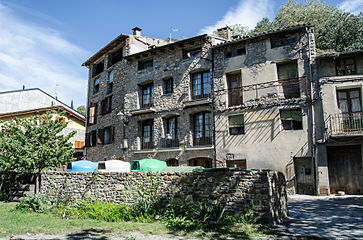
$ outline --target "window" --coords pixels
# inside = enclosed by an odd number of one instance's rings
[[[246,54],[246,49],[245,47],[241,47],[243,48],[234,49],[226,52],[226,56],[227,58],[232,57],[238,56]]]
[[[278,78],[279,81],[282,86],[283,93],[285,98],[287,99],[292,98],[296,98],[300,97],[300,90],[298,78],[298,72],[297,63],[298,62],[294,61],[292,62],[277,64]]]
[[[153,120],[148,120],[143,122],[142,123],[142,149],[153,149]]]
[[[103,129],[100,129],[99,132],[99,136],[98,134],[99,142],[100,144],[104,144],[104,145],[113,143],[114,139],[114,127],[110,126],[111,127],[107,127]]]
[[[210,81],[210,76],[209,72],[198,72],[200,73],[195,73],[191,75],[192,81],[192,100],[206,98],[210,97],[211,90]]]
[[[163,83],[164,87],[164,94],[168,94],[173,93],[173,78],[169,78],[164,80],[164,85]]]
[[[113,89],[114,72],[114,71],[112,71],[108,73],[107,86],[107,90],[106,94],[108,94],[112,93]]]
[[[95,129],[94,131],[92,131],[88,133],[86,133],[86,147],[91,147],[96,146],[97,140],[97,133]]]
[[[196,57],[201,55],[202,51],[202,49],[200,48],[196,48],[198,49],[187,50],[183,50],[183,59],[187,59]]]
[[[191,166],[201,166],[205,168],[211,168],[212,166],[212,159],[208,158],[204,158],[202,157],[200,158],[196,158],[189,160],[188,161],[188,165]]]
[[[97,103],[93,103],[93,104],[91,103],[89,108],[88,109],[88,125],[96,124],[97,122]]]
[[[271,48],[274,48],[284,46],[293,45],[297,43],[298,41],[298,36],[295,34],[287,34],[285,35],[280,35],[272,36],[270,39],[271,44]]]
[[[212,135],[212,124],[211,113],[209,112],[204,112],[194,115],[194,145],[211,145],[212,143],[211,139]]]
[[[104,115],[109,113],[112,112],[112,96],[109,96],[105,98],[105,99],[101,101],[101,114]]]
[[[245,133],[244,122],[244,115],[242,114],[238,115],[233,115],[228,117],[229,123],[229,129],[230,135],[238,135],[243,134]]]
[[[336,62],[336,67],[337,75],[341,76],[342,75],[351,75],[356,74],[356,70],[355,59],[351,58],[343,58],[341,59],[337,59]]]
[[[301,109],[292,109],[294,110],[288,109],[290,110],[280,110],[280,117],[283,131],[284,130],[299,130],[303,129],[302,120],[302,113]]]
[[[139,61],[138,64],[138,70],[144,70],[142,69],[152,68],[153,66],[153,59],[149,59],[151,60]]]
[[[122,48],[110,54],[108,60],[108,67],[109,67],[118,62],[122,60],[123,58],[123,50]]]
[[[161,148],[168,148],[179,147],[179,118],[175,116],[176,117],[171,117],[166,119],[165,122],[165,138],[161,139],[160,145],[161,143]]]
[[[92,70],[92,77],[94,77],[103,72],[104,70],[104,63],[102,60],[100,63],[96,64],[93,65]]]
[[[179,163],[177,159],[169,159],[165,162],[168,164],[166,165],[170,167],[171,166],[179,166]]]
[[[93,87],[93,94],[95,94],[99,92],[99,89],[100,79],[98,78],[94,80]]]
[[[241,73],[239,72],[240,73],[228,74],[226,75],[227,79],[228,89],[228,105],[231,106],[237,106],[243,104],[243,100],[241,88],[242,83],[241,82]]]
[[[342,113],[349,113],[347,114],[356,113],[360,113],[362,110],[361,105],[361,98],[360,94],[361,90],[360,88],[354,88],[356,89],[351,89],[337,90],[337,94],[338,106]]]
[[[146,84],[141,86],[142,93],[141,96],[141,107],[144,108],[152,107],[153,105],[153,85],[152,83],[150,84]]]

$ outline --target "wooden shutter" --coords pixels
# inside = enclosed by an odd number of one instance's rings
[[[86,133],[85,137],[86,143],[86,147],[90,147],[91,146],[90,141],[90,133]]]
[[[98,129],[98,133],[97,144],[103,144],[104,142],[104,129]]]

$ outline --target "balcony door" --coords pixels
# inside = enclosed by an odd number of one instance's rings
[[[363,130],[362,114],[362,110],[361,95],[360,96],[361,88],[353,88],[355,89],[350,89],[338,90],[337,93],[338,102],[338,106],[341,112],[341,116],[340,118],[342,121],[342,127],[344,131],[357,130]]]
[[[243,103],[242,99],[241,82],[241,74],[240,72],[238,73],[228,74],[226,75],[227,79],[228,89],[228,105],[231,106],[237,106],[242,104]]]

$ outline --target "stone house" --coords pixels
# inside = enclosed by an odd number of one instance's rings
[[[85,117],[78,112],[52,96],[38,88],[30,88],[28,89],[16,90],[12,91],[0,92],[0,120],[6,121],[13,118],[25,118],[39,114],[43,114],[48,111],[55,110],[61,110],[65,112],[65,116],[61,116],[62,120],[68,123],[68,125],[63,131],[64,135],[75,130],[76,133],[70,140],[73,144],[75,151],[74,157],[78,159],[82,159],[84,152],[85,124]]]
[[[363,51],[356,52],[336,53],[322,55],[317,57],[317,67],[318,71],[316,84],[314,117],[316,126],[316,167],[318,172],[316,186],[319,195],[334,194],[339,191],[343,191],[348,194],[362,194],[363,188],[363,171],[362,167],[363,163],[362,153],[363,141],[362,94],[363,78]]]

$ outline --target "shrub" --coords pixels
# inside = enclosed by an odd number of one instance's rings
[[[209,222],[213,221],[214,222],[218,222],[222,220],[224,216],[225,210],[225,206],[220,203],[213,203],[209,201],[207,202],[199,202],[194,204],[192,208],[192,212],[193,211],[195,216],[199,221],[204,222]]]
[[[26,197],[21,200],[15,207],[15,209],[20,210],[24,210],[38,212],[46,212],[52,209],[52,205],[48,197],[43,195],[31,195],[33,196]]]
[[[172,230],[176,230],[178,231],[182,230],[187,231],[194,230],[198,228],[200,228],[200,224],[187,219],[186,217],[175,217],[173,218],[169,218],[166,222],[166,227]]]

